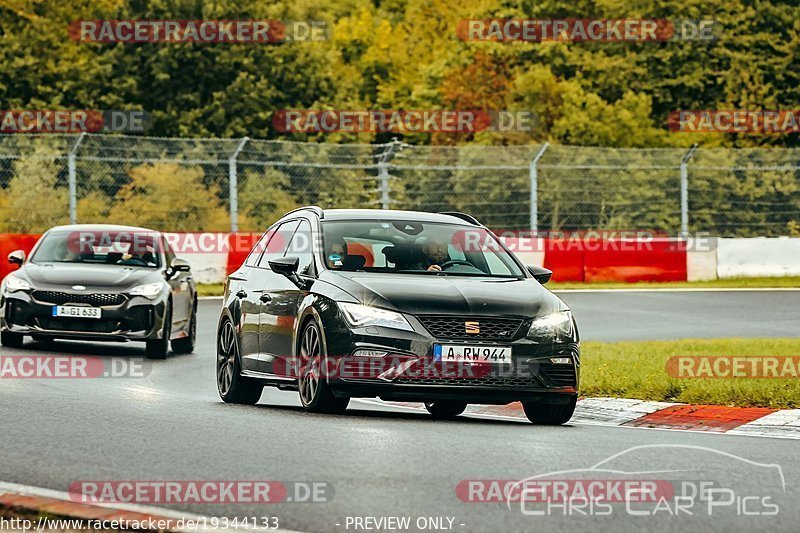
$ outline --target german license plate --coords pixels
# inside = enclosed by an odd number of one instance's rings
[[[499,364],[511,364],[511,356],[512,348],[508,347],[469,345],[458,345],[434,344],[434,361],[446,363],[449,362],[473,362]]]
[[[100,319],[102,310],[101,308],[74,306],[53,306],[52,311],[52,317],[59,317],[82,318],[96,319]]]

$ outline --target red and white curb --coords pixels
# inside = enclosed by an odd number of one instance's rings
[[[613,426],[660,429],[683,430],[741,435],[800,439],[800,409],[785,410],[707,405],[695,405],[614,398],[581,398],[569,424]],[[506,405],[470,405],[464,413],[469,416],[494,419],[526,420],[521,404],[517,402]],[[424,412],[424,407],[417,403],[393,402],[359,399],[359,401],[376,405],[390,405]]]
[[[196,525],[191,529],[169,528],[168,531],[181,532],[218,531],[257,531],[268,530],[280,533],[297,533],[283,529],[252,527],[232,527],[224,528],[211,526],[217,518],[151,506],[123,503],[105,504],[107,503],[87,504],[74,501],[67,492],[5,482],[0,482],[0,506],[12,507],[49,515],[68,517],[74,519],[112,521],[122,521],[146,523],[150,520],[175,524],[190,521]]]

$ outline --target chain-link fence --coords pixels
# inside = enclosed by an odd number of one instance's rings
[[[356,207],[468,212],[494,229],[551,231],[636,230],[675,235],[687,232],[705,232],[720,236],[800,235],[800,149],[625,149],[544,145],[504,146],[412,146],[396,141],[380,145],[283,142],[248,139],[186,139],[84,134],[80,135],[0,135],[0,232],[40,232],[55,224],[74,222],[111,222],[174,231],[258,231],[295,206],[313,204],[329,207]]]

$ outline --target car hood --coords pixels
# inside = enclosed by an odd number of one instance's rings
[[[122,289],[126,289],[138,285],[163,280],[159,270],[123,266],[59,263],[36,264],[28,263],[16,273],[25,276],[35,288],[43,288],[50,289],[59,287],[68,289],[74,285],[82,285],[86,287]]]
[[[410,314],[442,314],[499,315],[531,317],[568,307],[532,278],[518,279],[482,278],[451,276],[362,273],[342,273],[335,274],[342,278],[341,287],[364,304],[391,309]]]

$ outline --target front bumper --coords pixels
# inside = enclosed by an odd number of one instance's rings
[[[477,403],[507,403],[521,400],[562,405],[577,396],[580,378],[580,350],[577,336],[568,342],[555,342],[551,339],[531,339],[524,336],[529,324],[523,323],[517,335],[505,340],[466,340],[462,338],[434,338],[420,323],[413,321],[414,332],[372,327],[351,329],[344,327],[328,335],[328,347],[330,371],[328,380],[335,394],[343,396],[378,397],[388,400],[429,401],[448,399]],[[511,348],[511,364],[442,364],[434,361],[434,344],[456,344]],[[384,357],[357,357],[352,354],[364,349],[386,352]],[[569,359],[569,365],[562,362],[555,363],[553,359]]]
[[[53,317],[53,307],[61,302],[44,301],[36,298],[29,292],[16,291],[12,293],[0,294],[0,329],[25,335],[105,341],[143,341],[160,338],[163,332],[166,299],[149,300],[143,297],[123,295],[119,298],[121,302],[114,305],[100,305],[101,315],[100,319]],[[67,295],[63,298],[68,300],[70,295],[87,296],[59,289],[46,292]],[[78,305],[64,302],[62,305]]]

